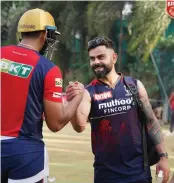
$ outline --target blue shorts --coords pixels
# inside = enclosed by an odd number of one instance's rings
[[[45,146],[43,141],[39,140],[31,139],[27,138],[23,138],[19,137],[21,138],[16,138],[5,140],[1,140],[1,175],[2,183],[35,183],[43,179],[47,178],[49,174],[48,161],[48,155],[47,155]]]

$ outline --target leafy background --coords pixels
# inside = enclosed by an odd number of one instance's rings
[[[16,33],[18,20],[23,13],[25,11],[32,8],[39,8],[47,10],[54,16],[58,29],[62,34],[59,38],[60,42],[58,46],[58,50],[54,55],[53,61],[61,68],[64,80],[64,86],[67,86],[69,80],[78,80],[86,85],[94,77],[89,65],[89,61],[86,44],[89,40],[97,36],[105,36],[111,38],[115,43],[117,52],[119,56],[116,66],[116,70],[125,74],[126,75],[131,75],[141,80],[144,84],[150,97],[156,100],[164,100],[165,96],[164,92],[159,81],[159,77],[160,77],[165,88],[165,92],[168,96],[174,86],[173,72],[174,70],[174,19],[171,19],[167,14],[165,10],[165,1],[58,1],[2,1],[1,6],[2,10],[1,15],[1,37],[2,45],[15,44],[18,42],[18,34]],[[156,71],[152,60],[153,56],[158,69]]]

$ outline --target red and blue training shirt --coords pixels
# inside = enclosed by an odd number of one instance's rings
[[[43,99],[55,102],[62,102],[62,75],[60,69],[53,63],[42,56],[37,52],[33,50],[18,46],[10,45],[1,48],[1,60],[0,64],[1,70],[1,115],[1,136],[14,137],[18,137],[22,136],[27,137],[38,139],[42,139],[42,132],[43,120],[42,115],[44,111]]]

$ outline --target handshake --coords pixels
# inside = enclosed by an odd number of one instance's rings
[[[85,89],[83,84],[77,81],[74,82],[70,81],[68,87],[67,85],[65,93],[66,95],[66,99],[67,101],[71,101],[73,98],[78,97],[81,99],[83,98],[83,96]]]

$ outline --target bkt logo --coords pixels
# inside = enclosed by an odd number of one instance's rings
[[[94,94],[94,100],[104,100],[110,98],[112,98],[112,94],[111,91],[107,91],[109,92],[98,93],[100,94]]]
[[[20,77],[25,78],[27,78],[31,72],[33,68],[32,66],[28,65],[15,62],[2,58],[0,64],[1,73],[2,72],[7,73],[11,75]]]

